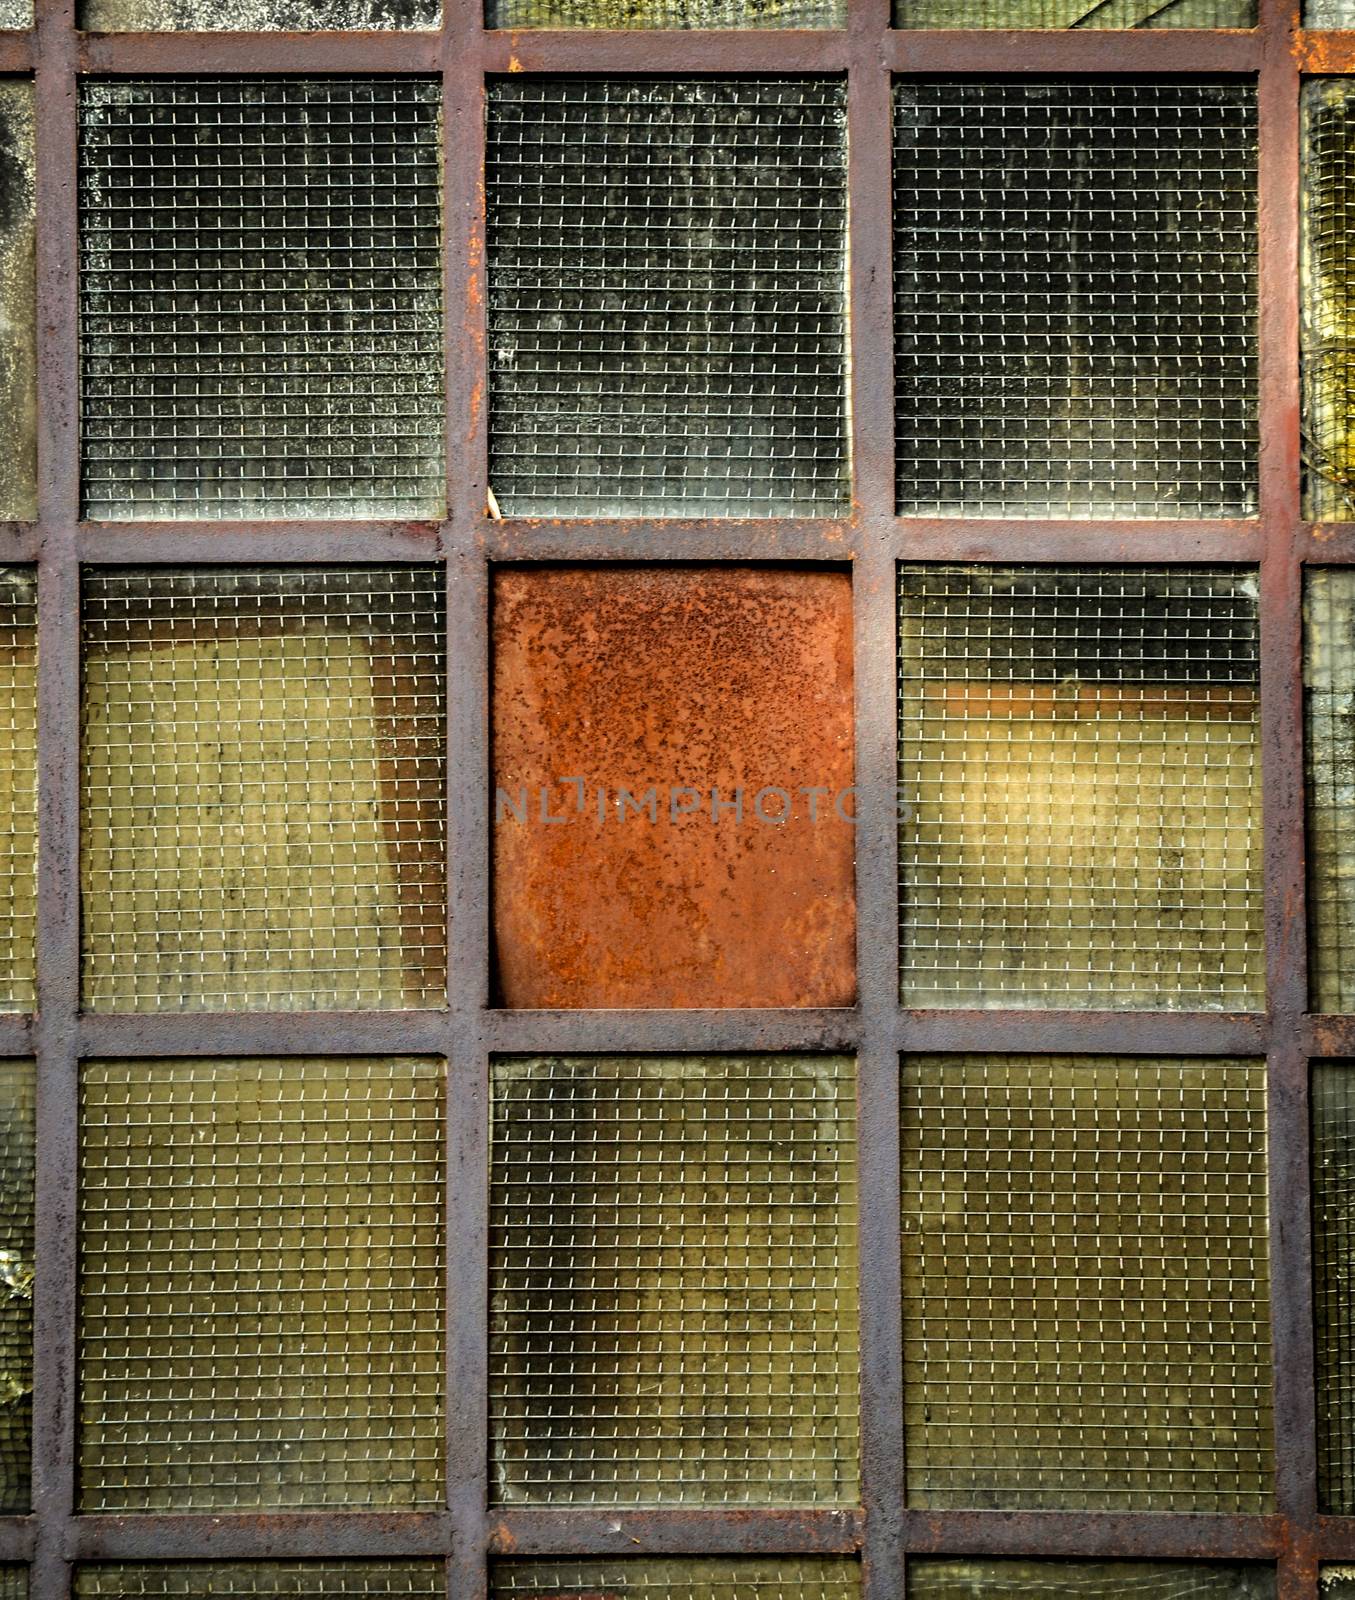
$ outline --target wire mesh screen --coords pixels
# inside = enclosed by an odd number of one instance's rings
[[[0,77],[0,414],[5,419],[0,452],[0,519],[29,520],[36,516],[36,427],[35,100],[32,80]],[[31,6],[6,5],[0,0],[0,27],[19,28],[32,26]]]
[[[417,1597],[421,1600],[446,1600],[445,1564],[437,1561],[395,1560],[267,1561],[240,1562],[200,1561],[113,1562],[77,1566],[72,1589],[76,1600],[159,1600],[210,1600],[210,1596],[257,1600],[372,1600],[376,1597]]]
[[[91,31],[223,30],[414,29],[437,27],[441,20],[440,6],[433,0],[224,0],[110,0],[83,0],[79,7],[80,27]]]
[[[1264,1062],[1239,1060],[955,1055],[910,1057],[904,1064],[902,1134],[903,1300],[907,1493],[913,1506],[1256,1513],[1270,1509],[1272,1485]]]
[[[1260,1009],[1264,992],[1256,577],[1246,569],[932,567],[903,567],[900,576],[900,830],[902,993],[908,1004]]]
[[[1164,28],[1249,28],[1256,25],[1256,0],[894,0],[894,26],[901,28],[1096,29]]]
[[[80,1234],[80,1498],[82,1510],[111,1512],[437,1506],[443,1503],[443,1064],[430,1059],[287,1059],[90,1061],[82,1073]]]
[[[138,1010],[398,1007],[442,1004],[445,993],[445,613],[440,568],[400,567],[88,568],[84,583],[84,677],[81,848],[85,1000],[93,1007]]]
[[[846,510],[848,487],[845,411],[845,85],[840,80],[513,78],[491,83],[487,163],[492,487],[507,514],[706,514],[710,515],[835,514]]]
[[[1315,1061],[1311,1078],[1314,1320],[1318,1405],[1318,1490],[1321,1509],[1343,1515],[1355,1514],[1355,1070],[1349,1062]]]
[[[1306,513],[1313,517],[1348,520],[1355,516],[1355,271],[1347,252],[1355,221],[1351,192],[1355,179],[1355,86],[1343,79],[1318,79],[1303,86],[1301,309],[1305,489]],[[1354,10],[1343,18],[1335,10],[1327,26],[1353,26]]]
[[[758,1559],[743,1557],[698,1557],[595,1560],[518,1560],[495,1563],[491,1568],[491,1600],[585,1600],[604,1596],[612,1600],[648,1594],[655,1600],[859,1600],[861,1589],[859,1566],[852,1560],[830,1557],[799,1556]]]
[[[85,508],[91,517],[440,516],[444,509],[440,223],[440,87],[415,78],[82,80],[81,89],[81,387]]]
[[[36,751],[37,691],[36,580],[32,568],[0,568],[0,815],[5,819],[0,854],[0,890],[4,914],[0,918],[0,1011],[29,1011],[36,1005],[37,756]]]
[[[919,1600],[972,1600],[979,1594],[986,1600],[1037,1600],[1064,1595],[1083,1600],[1274,1600],[1276,1575],[1273,1566],[1184,1562],[1100,1560],[1086,1561],[963,1558],[959,1559],[919,1559],[908,1561],[908,1594]]]
[[[845,28],[848,0],[485,0],[486,26],[493,28],[549,27],[553,28],[670,29]]]
[[[1311,1002],[1315,1009],[1334,1012],[1355,1009],[1355,573],[1339,568],[1305,570],[1304,611],[1308,893]]]
[[[490,1407],[494,1496],[502,1501],[779,1503],[855,1500],[857,1492],[856,1200],[853,1062],[839,1056],[509,1058],[494,1064],[491,1213]]]
[[[896,430],[898,507],[905,513],[939,515],[1180,517],[1242,515],[1255,510],[1256,403],[1255,324],[1255,89],[1240,82],[996,80],[902,81],[895,89]]]
[[[0,1513],[27,1513],[30,1506],[33,1352],[35,1072],[32,1061],[0,1059]],[[0,1567],[0,1597],[4,1596],[16,1569]]]

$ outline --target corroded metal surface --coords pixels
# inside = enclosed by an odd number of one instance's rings
[[[852,783],[851,593],[846,575],[811,571],[629,567],[501,570],[494,587],[493,773],[499,801],[494,831],[494,937],[501,999],[510,1007],[849,1005],[854,995],[854,929]]]

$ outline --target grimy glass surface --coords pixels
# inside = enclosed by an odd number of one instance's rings
[[[441,517],[445,507],[440,235],[440,87],[421,78],[81,80],[80,297],[83,480],[86,514],[93,518]]]
[[[1348,1062],[1314,1062],[1311,1078],[1314,1312],[1317,1395],[1319,1505],[1325,1511],[1342,1515],[1355,1514],[1355,1066]]]
[[[907,1565],[908,1595],[920,1600],[1040,1600],[1063,1595],[1079,1600],[1271,1600],[1275,1593],[1275,1567],[1259,1563],[1248,1565],[1183,1562],[1097,1560],[1093,1561],[963,1558],[910,1560]]]
[[[498,1502],[775,1504],[855,1501],[858,1493],[858,1378],[854,1062],[842,1056],[516,1057],[493,1063],[490,1370],[491,1496]]]
[[[894,0],[894,27],[902,28],[972,29],[977,28],[1017,29],[1250,28],[1256,24],[1256,0]]]
[[[80,27],[93,31],[223,30],[426,29],[438,27],[442,17],[437,0],[81,0],[79,7]]]
[[[330,1507],[421,1508],[443,1504],[444,1289],[443,1148],[444,1067],[441,1061],[403,1058],[90,1061],[83,1066],[81,1091],[79,1504],[88,1512],[229,1511]]]
[[[24,1513],[30,1509],[33,1354],[35,1072],[31,1060],[0,1059],[0,1513]],[[6,1583],[0,1580],[0,1598],[6,1594]],[[8,1579],[15,1569],[0,1568]]]
[[[1355,27],[1355,4],[1350,0],[1306,0],[1303,10],[1305,27],[1314,28],[1328,28],[1347,29]]]
[[[660,79],[536,78],[491,79],[487,164],[491,486],[507,515],[827,515],[848,507],[845,328],[846,94],[843,80],[747,78]]]
[[[951,1055],[906,1058],[902,1078],[903,1320],[907,1497],[914,1507],[1260,1513],[1271,1509],[1273,1476],[1264,1061],[1259,1060]]]
[[[1347,1565],[1323,1565],[1319,1570],[1319,1593],[1324,1596],[1339,1597],[1343,1600],[1347,1597],[1355,1595],[1355,1566]]]
[[[0,520],[32,520],[36,515],[37,475],[36,442],[35,106],[32,80],[0,76],[0,416],[5,420],[0,439]],[[25,7],[8,7],[0,0],[0,28],[31,26],[31,11]]]
[[[837,1557],[783,1556],[757,1559],[745,1557],[678,1557],[670,1558],[514,1560],[491,1564],[491,1600],[601,1600],[627,1600],[631,1597],[645,1597],[649,1600],[858,1600],[862,1589],[858,1562]]]
[[[76,1566],[73,1585],[75,1600],[197,1600],[359,1600],[374,1600],[378,1597],[416,1597],[420,1600],[446,1600],[445,1563],[428,1560],[370,1561],[366,1560],[270,1561],[247,1562],[200,1561],[112,1562]]]
[[[83,992],[88,1006],[116,1011],[393,1008],[443,1004],[446,980],[445,839],[445,624],[441,568],[423,566],[308,568],[87,568],[84,577],[84,664],[81,841]]]
[[[1355,570],[1310,568],[1305,571],[1304,610],[1304,675],[1310,1003],[1318,1011],[1339,1012],[1355,1009]]]
[[[845,28],[848,0],[485,0],[486,26],[493,28],[704,29],[791,28]]]
[[[1309,81],[1303,88],[1301,247],[1302,286],[1301,313],[1305,510],[1310,517],[1347,521],[1355,517],[1355,258],[1349,253],[1355,229],[1355,84],[1341,78]],[[1342,22],[1333,17],[1327,25],[1352,26],[1352,12]]]
[[[32,1011],[36,1004],[36,975],[37,756],[36,751],[37,689],[36,578],[32,568],[0,567],[0,815],[4,820],[0,846],[0,1012]]]
[[[1255,335],[1256,89],[1242,82],[1021,80],[902,81],[895,89],[895,289],[897,493],[901,513],[927,515],[1171,518],[1237,516],[1254,512],[1257,423]]]
[[[899,606],[901,993],[907,1005],[1261,1009],[1264,986],[1256,574],[1245,569],[930,566],[901,569]]]

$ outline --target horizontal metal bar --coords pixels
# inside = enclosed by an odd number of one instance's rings
[[[0,1057],[29,1057],[34,1051],[33,1018],[27,1015],[0,1015]]]
[[[485,1014],[482,1031],[488,1049],[497,1053],[626,1052],[793,1051],[853,1051],[860,1040],[860,1016],[856,1010],[744,1010],[623,1011],[619,1010],[492,1011]]]
[[[859,1510],[804,1511],[753,1509],[690,1510],[565,1508],[529,1508],[492,1512],[487,1523],[487,1544],[492,1555],[641,1554],[820,1553],[852,1554],[859,1548],[863,1522]]]
[[[910,1554],[945,1554],[1053,1556],[1268,1559],[1280,1553],[1284,1523],[1280,1517],[1212,1516],[1172,1513],[1143,1513],[954,1511],[932,1512],[914,1509],[904,1514],[905,1541]]]
[[[199,1515],[93,1516],[73,1518],[66,1526],[63,1551],[67,1559],[268,1558],[441,1556],[449,1550],[450,1520],[448,1513],[363,1513],[337,1512],[236,1515]]]
[[[1355,562],[1355,522],[1346,524],[1336,523],[1307,524],[1297,534],[1295,543],[1300,559],[1307,564],[1347,564]]]
[[[440,33],[402,30],[315,32],[159,32],[80,35],[78,69],[81,73],[142,76],[185,73],[439,73],[443,47]]]
[[[1255,32],[1172,29],[1098,30],[992,30],[974,31],[893,31],[885,38],[885,62],[896,75],[965,74],[990,76],[1013,73],[1105,73],[1117,75],[1139,73],[1256,73],[1261,63],[1261,40]]]
[[[1355,1017],[1317,1014],[1302,1018],[1303,1050],[1310,1057],[1319,1058],[1355,1057]]]
[[[1349,1561],[1355,1558],[1355,1517],[1318,1516],[1315,1525],[1315,1536],[1319,1557],[1331,1561]]]
[[[82,1015],[78,1024],[78,1049],[82,1057],[293,1055],[316,1054],[442,1054],[445,1046],[447,1013],[439,1010],[358,1012],[228,1013]]]
[[[1297,32],[1294,42],[1294,53],[1300,71],[1307,74],[1344,74],[1355,71],[1355,30],[1309,30]]]
[[[509,520],[498,522],[486,521],[476,534],[477,550],[491,561],[623,561],[746,560],[841,561],[853,559],[861,533],[851,521],[818,519],[604,520]]]
[[[36,1541],[37,1522],[35,1517],[2,1517],[0,1521],[0,1562],[18,1562],[31,1560]]]
[[[1204,1055],[1262,1055],[1267,1048],[1267,1019],[1261,1014],[1035,1011],[905,1011],[900,1013],[897,1034],[900,1052],[936,1052],[999,1051],[1003,1052]]]
[[[1218,562],[1259,563],[1261,549],[1260,524],[1253,520],[1207,521],[1086,521],[935,518],[895,518],[893,544],[900,560],[1125,563]]]
[[[0,30],[0,73],[25,73],[34,70],[34,52],[32,35],[26,31]]]
[[[77,556],[85,564],[146,564],[272,562],[321,563],[376,561],[429,561],[444,554],[446,523],[282,522],[252,524],[187,522],[164,524],[81,524],[77,532]]]
[[[666,73],[841,72],[848,66],[846,33],[824,30],[627,30],[542,30],[493,31],[482,35],[481,63],[485,72],[590,73],[624,72]]]

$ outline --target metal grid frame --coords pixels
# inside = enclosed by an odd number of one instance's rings
[[[73,1560],[186,1558],[442,1556],[454,1600],[484,1600],[492,1556],[860,1552],[866,1600],[899,1600],[907,1554],[1253,1559],[1277,1563],[1280,1600],[1316,1595],[1318,1562],[1355,1558],[1355,1519],[1317,1515],[1310,1274],[1308,1060],[1355,1055],[1355,1016],[1309,1015],[1304,901],[1301,592],[1304,562],[1355,564],[1355,524],[1319,529],[1302,521],[1299,495],[1298,246],[1300,75],[1355,71],[1355,32],[1304,31],[1297,0],[1262,0],[1255,31],[902,32],[889,28],[889,0],[852,0],[846,30],[697,33],[486,32],[479,0],[445,0],[440,31],[82,35],[73,0],[40,0],[32,30],[0,32],[0,72],[35,74],[37,88],[39,509],[36,524],[0,524],[0,561],[37,563],[40,581],[40,809],[38,1015],[0,1018],[0,1054],[38,1058],[37,1257],[33,1514],[0,1519],[0,1561],[31,1561],[32,1600],[67,1600]],[[855,1051],[858,1063],[863,1432],[861,1508],[852,1511],[487,1509],[486,1171],[490,1053],[740,1050]],[[445,1053],[449,1061],[448,1500],[434,1513],[75,1516],[76,1155],[78,1063],[86,1056],[360,1053]],[[899,1052],[969,1050],[1267,1056],[1277,1509],[1267,1516],[905,1510],[899,1257]],[[449,658],[449,1009],[435,1012],[88,1016],[79,1012],[78,819],[79,570],[82,563],[354,562],[441,561],[447,574]],[[504,1012],[489,1009],[488,590],[495,562],[607,560],[850,562],[853,571],[858,782],[858,1004],[842,1011]],[[902,561],[1259,563],[1268,1007],[1259,1013],[908,1012],[898,1004],[894,693],[895,567]],[[379,521],[155,524],[81,522],[78,484],[77,79],[84,74],[440,72],[446,104],[444,261],[449,517],[437,523]],[[1255,519],[1139,522],[897,518],[894,509],[890,203],[891,73],[1168,73],[1260,78],[1260,511]],[[509,70],[562,73],[844,72],[848,82],[853,513],[840,521],[487,520],[482,168],[484,76]]]

